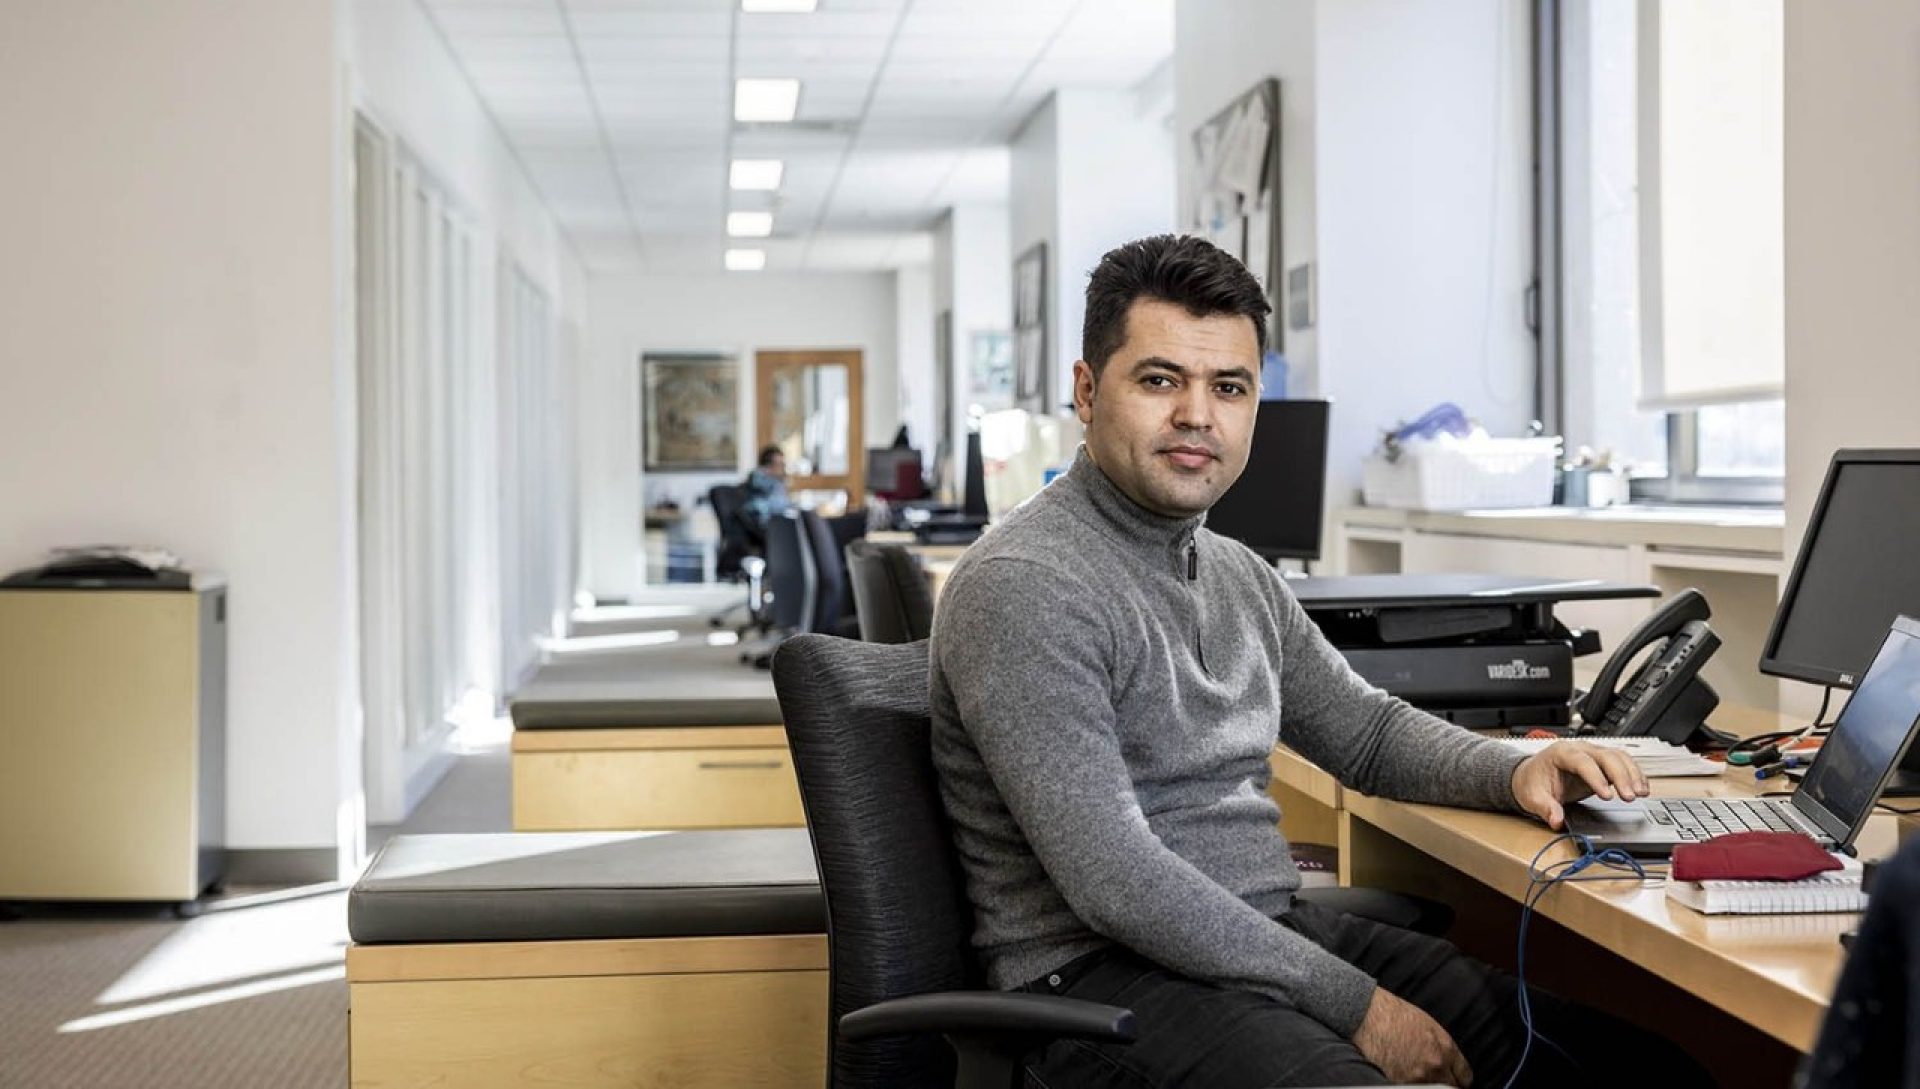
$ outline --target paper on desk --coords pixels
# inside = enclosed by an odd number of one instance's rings
[[[1650,737],[1587,737],[1579,739],[1601,747],[1620,749],[1631,755],[1643,773],[1649,777],[1676,777],[1719,776],[1727,765],[1707,759],[1684,748]],[[1529,754],[1538,753],[1558,738],[1504,738],[1501,742]]]

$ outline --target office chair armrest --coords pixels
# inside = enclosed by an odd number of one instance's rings
[[[844,1015],[838,1024],[841,1037],[848,1040],[862,1040],[881,1036],[936,1032],[954,1036],[1016,1036],[1046,1039],[1072,1039],[1125,1043],[1134,1040],[1135,1030],[1132,1010],[1060,996],[994,991],[956,991],[918,995],[884,1001]]]

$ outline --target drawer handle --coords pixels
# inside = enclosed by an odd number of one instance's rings
[[[783,762],[776,760],[754,761],[740,760],[742,761],[701,761],[698,765],[699,770],[777,770],[783,767]]]

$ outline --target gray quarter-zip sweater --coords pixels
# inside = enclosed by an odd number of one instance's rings
[[[1511,780],[1520,755],[1411,708],[1362,681],[1320,634],[1273,569],[1244,546],[1203,529],[1200,518],[1172,519],[1144,510],[1119,491],[1082,450],[1071,469],[983,536],[954,567],[936,613],[930,652],[934,756],[975,913],[975,942],[993,986],[1011,989],[1114,942],[1187,977],[1274,995],[1349,1037],[1363,1020],[1374,990],[1373,979],[1276,922],[1301,882],[1267,791],[1270,751],[1278,740],[1362,792],[1415,801],[1514,809]]]

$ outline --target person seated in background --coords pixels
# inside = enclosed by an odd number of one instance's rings
[[[791,504],[786,487],[786,468],[784,454],[777,445],[769,445],[759,452],[756,467],[750,472],[743,485],[747,496],[742,508],[742,515],[758,536],[764,539],[766,524],[771,517],[789,508]]]

